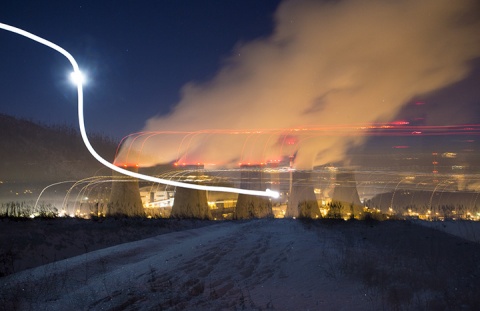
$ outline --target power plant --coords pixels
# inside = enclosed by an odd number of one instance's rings
[[[350,170],[336,173],[327,178],[332,180],[329,185],[319,184],[319,172],[290,170],[286,172],[276,168],[271,170],[262,165],[242,165],[239,172],[240,176],[239,184],[242,189],[263,191],[268,188],[277,187],[282,197],[275,201],[270,198],[243,194],[235,195],[175,187],[168,188],[143,186],[142,195],[140,195],[139,181],[133,178],[126,177],[113,172],[113,180],[109,201],[106,212],[106,216],[120,216],[135,217],[149,215],[156,215],[161,217],[207,219],[245,219],[274,217],[275,209],[275,217],[316,219],[326,215],[324,211],[328,202],[336,201],[343,206],[342,214],[360,216],[363,207],[358,194],[354,172]],[[185,168],[178,168],[174,171],[185,169],[191,182],[203,182],[202,178],[209,178],[200,166],[193,169],[189,167]],[[128,167],[129,170],[138,171],[138,167]]]

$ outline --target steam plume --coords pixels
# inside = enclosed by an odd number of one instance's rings
[[[291,0],[282,2],[275,14],[275,30],[269,37],[238,45],[222,68],[211,81],[202,84],[190,83],[184,86],[180,102],[169,115],[151,118],[146,124],[144,131],[189,131],[197,134],[167,133],[126,141],[116,161],[135,161],[145,165],[176,161],[211,163],[227,165],[243,161],[260,162],[296,153],[295,167],[309,169],[314,165],[343,160],[349,148],[362,143],[365,137],[350,135],[339,136],[333,135],[315,136],[308,132],[294,131],[309,126],[380,122],[391,121],[403,105],[416,96],[440,89],[465,77],[469,71],[469,62],[480,55],[479,19],[472,12],[478,11],[477,1],[423,0],[386,1],[382,0],[354,1],[335,1]],[[290,145],[285,143],[288,137],[296,138],[295,143]],[[125,158],[130,149],[130,159]]]

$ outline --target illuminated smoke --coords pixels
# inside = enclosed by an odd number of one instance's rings
[[[143,166],[174,161],[213,163],[224,165],[235,165],[239,162],[261,162],[297,153],[295,167],[308,169],[312,166],[345,159],[348,149],[365,141],[361,135],[334,135],[310,136],[293,130],[311,126],[326,126],[334,124],[364,124],[390,121],[406,103],[414,97],[437,90],[464,78],[469,73],[469,62],[480,55],[479,19],[472,13],[478,11],[477,1],[424,0],[388,1],[381,0],[359,1],[305,1],[284,1],[275,13],[275,29],[271,36],[237,46],[222,68],[211,81],[202,84],[191,83],[184,86],[180,102],[169,115],[151,118],[146,124],[144,131],[192,131],[198,134],[163,134],[142,136],[134,142],[129,138],[116,161],[137,162]],[[285,137],[297,137],[298,141],[291,145],[285,144]],[[221,130],[245,130],[239,133],[225,132]],[[125,159],[130,148],[130,158]],[[260,129],[271,130],[256,133]]]

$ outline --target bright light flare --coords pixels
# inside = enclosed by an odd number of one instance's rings
[[[70,75],[70,81],[75,85],[84,85],[86,82],[86,77],[81,71],[77,70],[78,71],[73,71]]]
[[[72,55],[67,51],[61,47],[45,39],[19,28],[2,23],[0,23],[0,28],[23,36],[49,47],[60,53],[67,58],[73,67],[75,78],[78,97],[78,117],[81,136],[86,147],[93,157],[105,166],[113,170],[125,175],[144,180],[173,186],[199,190],[226,192],[270,197],[274,197],[280,195],[274,191],[258,191],[227,187],[209,186],[205,186],[174,181],[159,178],[134,172],[118,167],[101,157],[92,146],[87,136],[84,122],[83,103],[83,91],[82,84],[83,82],[80,78],[81,74],[78,64]]]
[[[279,192],[268,189],[266,189],[266,193],[271,195],[268,195],[272,198],[276,199],[279,198],[280,195]]]

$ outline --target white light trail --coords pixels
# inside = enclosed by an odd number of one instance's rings
[[[73,181],[70,180],[68,181],[57,182],[49,185],[44,188],[43,189],[38,196],[34,206],[34,210],[36,210],[38,203],[41,197],[45,190],[53,186],[65,183],[71,183],[71,182],[75,183],[77,181],[73,180]]]
[[[239,188],[212,186],[208,186],[186,183],[163,179],[130,171],[119,167],[102,158],[95,150],[90,143],[85,128],[83,110],[83,79],[79,79],[83,76],[76,61],[71,54],[61,47],[47,40],[21,29],[0,22],[0,28],[26,37],[37,42],[47,46],[55,50],[65,56],[69,61],[73,68],[73,76],[77,87],[78,99],[78,117],[81,136],[86,147],[93,157],[105,166],[122,174],[147,181],[169,185],[177,187],[182,187],[191,189],[222,192],[227,192],[259,196],[263,196],[275,198],[279,198],[279,193],[268,189],[265,191],[248,190]]]

